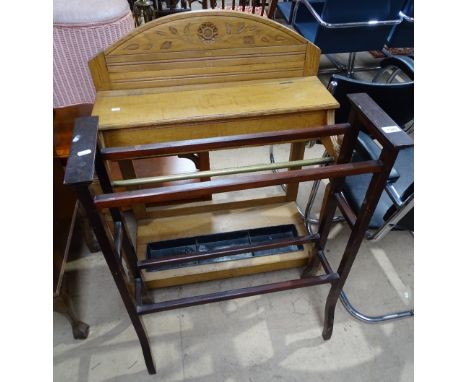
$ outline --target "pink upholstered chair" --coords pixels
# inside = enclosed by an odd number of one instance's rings
[[[127,0],[54,0],[53,51],[53,105],[55,109],[72,105],[94,103],[95,91],[88,67],[88,61],[99,52],[115,42],[134,28],[134,22]]]

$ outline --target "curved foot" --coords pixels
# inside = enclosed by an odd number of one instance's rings
[[[325,340],[329,340],[331,338],[332,332],[332,328],[328,330],[324,329],[322,333],[322,338]]]
[[[85,339],[88,337],[89,331],[89,325],[83,322],[79,321],[72,327],[73,335],[74,339]]]

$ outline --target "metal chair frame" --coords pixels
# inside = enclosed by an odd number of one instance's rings
[[[400,24],[403,20],[410,19],[409,17],[405,15],[400,11],[398,19],[386,20],[372,20],[364,22],[331,23],[324,21],[318,13],[307,0],[294,0],[295,3],[292,14],[291,25],[294,26],[296,22],[297,15],[300,4],[303,4],[305,7],[322,27],[329,29],[335,29],[352,28],[373,26],[392,26]],[[370,67],[355,67],[354,65],[356,56],[356,52],[351,52],[349,55],[347,64],[344,64],[335,59],[332,55],[328,54],[325,56],[335,65],[337,69],[324,69],[319,71],[319,74],[336,74],[345,72],[348,77],[352,77],[356,71],[371,71],[380,69],[380,66]]]

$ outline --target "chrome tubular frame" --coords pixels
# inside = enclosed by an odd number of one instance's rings
[[[414,206],[414,194],[407,198],[405,202],[400,206],[398,210],[394,212],[388,220],[376,231],[371,234],[367,234],[367,239],[372,242],[378,241],[388,233]]]
[[[372,324],[381,323],[394,320],[412,317],[414,316],[414,310],[401,311],[377,316],[369,316],[357,310],[350,302],[345,292],[341,291],[340,296],[340,300],[344,307],[352,317],[362,322]],[[396,223],[403,218],[406,214],[414,205],[414,193],[403,203],[399,210],[394,213],[380,229],[373,234],[368,236],[367,239],[373,242],[380,240],[387,232],[391,230]],[[317,194],[320,183],[320,181],[318,180],[313,182],[307,205],[306,206],[303,216],[306,229],[309,234],[314,234],[312,227],[312,224],[317,224],[319,220],[310,218],[311,210]],[[333,217],[333,222],[344,221],[343,217]],[[323,154],[323,159],[328,156],[326,149]],[[332,82],[329,87],[333,88],[337,84]],[[389,186],[385,189],[388,193]],[[395,195],[390,196],[393,200],[392,196],[397,196]]]
[[[401,11],[400,10],[399,15],[402,19],[403,20],[408,21],[406,22],[414,23],[414,18],[408,16],[404,13]]]
[[[303,3],[306,8],[314,17],[319,23],[322,27],[332,29],[353,28],[358,27],[379,26],[396,25],[402,23],[402,18],[391,20],[371,20],[363,22],[334,23],[329,23],[323,20],[317,12],[307,0],[297,0],[295,6],[294,6],[292,22],[293,26],[295,24],[299,5]]]
[[[293,14],[291,24],[294,28],[296,21],[298,11],[300,4],[303,4],[306,8],[323,28],[334,29],[354,28],[363,27],[397,25],[401,23],[404,17],[409,17],[400,12],[400,18],[392,20],[371,20],[363,22],[332,23],[329,23],[323,20],[319,14],[307,0],[296,0],[293,10]],[[348,77],[352,77],[353,73],[359,71],[368,71],[381,69],[379,66],[367,68],[363,67],[358,68],[354,68],[355,52],[349,54],[348,64],[344,65],[331,58],[328,54],[327,56],[330,60],[338,69],[329,69],[321,70],[319,74],[330,74],[339,73],[345,71]]]
[[[351,315],[354,318],[362,322],[366,323],[375,324],[398,319],[413,317],[414,315],[414,310],[403,311],[376,316],[369,316],[362,313],[353,307],[344,291],[341,291],[340,296],[340,300],[345,308]]]

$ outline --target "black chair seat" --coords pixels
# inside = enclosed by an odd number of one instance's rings
[[[289,23],[290,19],[292,15],[293,5],[294,3],[291,1],[284,1],[278,3],[276,8],[281,17]]]
[[[411,148],[401,150],[395,162],[394,167],[399,175],[398,179],[391,184],[404,201],[406,194],[413,192],[414,174],[414,150],[412,146]],[[369,184],[372,177],[371,173],[362,175],[350,176],[345,179],[345,183],[343,191],[349,204],[354,211],[358,211],[362,204]],[[395,209],[391,200],[387,193],[383,193],[379,201],[378,205],[369,225],[370,229],[377,229],[382,226]],[[401,220],[395,228],[406,229],[412,229],[412,212],[409,212],[406,221]],[[356,152],[353,157],[353,161],[359,161],[369,159],[362,154]]]
[[[291,17],[291,22],[296,31],[321,49],[322,54],[347,53],[382,49],[393,26],[386,23],[379,24],[379,22],[400,22],[399,12],[402,7],[404,0],[389,0],[385,1],[367,0],[340,0],[314,1],[307,0],[318,16],[313,16],[313,12],[305,3],[299,3],[297,16],[294,21]],[[319,18],[331,25],[320,24]],[[362,23],[357,27],[355,23]]]
[[[414,22],[409,21],[404,19],[400,24],[395,26],[392,30],[388,38],[386,43],[387,47],[392,48],[407,48],[414,47]],[[414,0],[407,0],[402,10],[403,14],[411,18],[414,18]]]

